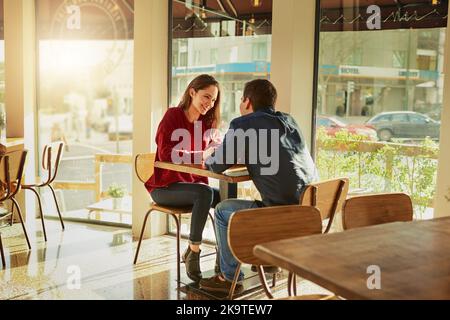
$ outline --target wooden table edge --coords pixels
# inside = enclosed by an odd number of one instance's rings
[[[249,175],[233,177],[222,174],[215,173],[206,169],[197,168],[193,167],[189,167],[188,165],[180,165],[167,162],[155,161],[154,167],[162,169],[170,170],[185,173],[193,174],[207,177],[220,180],[225,181],[229,183],[235,183],[247,181],[251,180]]]
[[[253,250],[254,253],[257,257],[271,265],[275,265],[281,268],[289,271],[321,287],[322,287],[331,292],[346,299],[355,300],[371,300],[372,298],[368,296],[362,296],[355,293],[341,286],[335,284],[330,280],[322,276],[316,274],[312,271],[301,267],[297,267],[296,266],[297,270],[293,270],[289,263],[287,259],[272,251],[268,249],[263,245],[256,245]],[[277,256],[279,260],[277,260]]]

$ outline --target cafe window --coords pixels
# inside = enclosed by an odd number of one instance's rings
[[[4,31],[4,27],[3,20],[4,22],[3,11],[4,13],[3,6],[3,0],[0,0],[0,135],[4,135],[0,138],[6,138],[6,116],[5,111],[6,113],[5,102],[5,50]]]
[[[400,50],[395,50],[394,49],[392,59],[393,57],[393,67],[396,68],[404,68],[406,65],[406,56],[407,52],[403,50],[399,51]]]
[[[271,57],[272,0],[265,0],[254,6],[251,1],[218,1],[214,0],[192,1],[172,0],[171,4],[172,19],[171,23],[172,59],[170,66],[171,73],[169,106],[176,106],[190,81],[198,75],[205,73],[214,76],[220,84],[223,96],[221,107],[221,114],[222,118],[221,129],[226,131],[231,120],[239,115],[240,100],[245,83],[258,78],[268,79],[270,75]],[[208,221],[206,232],[209,238],[213,239],[213,234]],[[184,234],[188,233],[188,223],[186,220],[181,227]],[[211,185],[215,186],[217,181],[211,180]],[[245,188],[245,183],[239,186]],[[183,46],[187,50],[180,50]],[[181,62],[177,65],[176,61]]]
[[[236,105],[240,98],[238,91],[243,89],[245,82],[258,78],[269,78],[271,60],[271,33],[272,1],[263,1],[261,6],[255,8],[240,1],[232,1],[223,3],[223,8],[214,0],[200,2],[175,0],[171,2],[172,8],[172,36],[171,91],[169,104],[173,106],[177,105],[186,87],[175,85],[179,83],[187,83],[200,73],[207,73],[213,75],[221,85],[225,95],[229,94],[231,99],[224,100],[222,104],[222,117],[225,125],[233,118],[239,115],[239,105]],[[237,11],[237,16],[233,13]]]
[[[58,200],[66,218],[89,220],[127,224],[131,224],[131,203],[130,199],[132,171],[131,161],[133,126],[133,26],[134,0],[79,1],[75,0],[38,0],[36,4],[38,67],[38,136],[40,153],[46,144],[56,141],[62,141],[66,144],[56,180]],[[46,193],[42,197],[48,209],[44,211],[52,215],[57,213],[52,207],[50,195]]]
[[[395,1],[375,1],[343,8],[341,2],[330,0],[321,0],[317,19],[321,22],[318,47],[318,72],[316,118],[339,115],[346,124],[339,130],[317,123],[315,133],[315,158],[322,180],[344,176],[350,177],[350,193],[404,192],[410,195],[414,204],[416,220],[433,217],[433,202],[435,190],[439,146],[440,124],[443,96],[443,69],[448,1],[416,1],[406,4]],[[361,63],[349,66],[348,61],[359,55],[363,57]]]

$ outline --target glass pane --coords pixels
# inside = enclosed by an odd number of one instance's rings
[[[38,88],[39,146],[41,153],[45,145],[57,141],[64,141],[65,149],[56,180],[60,199],[66,217],[98,220],[131,224],[131,206],[129,195],[131,188],[131,163],[133,99],[133,0],[120,1],[116,0],[101,1],[51,0],[36,1],[39,63]],[[43,197],[48,208],[47,212],[55,212],[50,194],[43,193]]]
[[[240,115],[239,108],[243,88],[245,83],[251,80],[259,78],[270,79],[271,56],[272,0],[266,0],[256,3],[249,1],[218,1],[214,0],[196,1],[189,1],[173,0],[172,5],[172,50],[170,106],[177,106],[184,91],[190,81],[198,75],[205,73],[212,75],[219,81],[222,90],[221,111],[222,120],[221,129],[226,131],[231,120]],[[250,184],[240,184],[239,195],[254,195]],[[213,232],[208,222],[205,235],[213,241]],[[183,233],[188,232],[189,221],[183,223]],[[217,181],[211,180],[210,185],[219,187]]]
[[[0,0],[0,139],[2,140],[6,139],[6,125],[5,92],[5,52],[4,29],[3,4],[3,0]]]
[[[352,7],[344,6],[339,1],[322,0],[320,15],[318,97],[317,111],[318,119],[335,115],[345,118],[346,126],[331,129],[318,124],[316,132],[316,159],[322,180],[346,175],[350,180],[352,193],[393,192],[404,192],[410,195],[415,205],[415,218],[430,218],[433,213],[433,200],[435,189],[443,92],[443,68],[448,1],[387,1],[368,1]]]

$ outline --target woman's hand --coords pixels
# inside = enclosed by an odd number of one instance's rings
[[[210,146],[208,146],[206,150],[203,151],[203,162],[207,161],[205,160],[207,159],[215,152],[216,148],[216,146],[211,146],[211,143]]]

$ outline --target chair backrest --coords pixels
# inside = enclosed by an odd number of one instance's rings
[[[344,230],[386,223],[401,221],[411,221],[413,218],[413,209],[411,199],[409,196],[403,193],[394,193],[390,194],[380,194],[354,197],[347,200],[344,205],[342,219],[343,226]]]
[[[146,183],[151,176],[153,175],[154,169],[154,164],[156,156],[156,154],[154,153],[147,153],[143,154],[138,154],[135,159],[135,171],[137,176],[141,182]]]
[[[294,206],[282,206],[252,209],[237,211],[230,217],[228,232],[228,241],[231,251],[237,260],[243,263],[257,265],[267,264],[258,258],[253,254],[253,249],[256,245],[279,240],[316,234],[321,234],[322,228],[320,213],[316,208],[296,205]]]
[[[325,234],[330,230],[334,217],[337,212],[341,211],[347,196],[349,188],[349,178],[339,178],[337,179],[322,181],[308,185],[302,195],[300,201],[300,205],[307,206],[312,206],[319,209],[322,220],[329,219],[327,226],[324,232]]]
[[[61,140],[60,142],[56,142],[49,144],[45,145],[42,156],[42,168],[47,172],[48,176],[44,183],[44,184],[48,184],[52,183],[55,179],[58,171],[60,161],[62,157],[63,150],[64,144]]]
[[[25,163],[27,154],[27,150],[17,151],[11,152],[1,156],[0,161],[0,179],[2,192],[0,201],[7,199],[15,195],[19,192],[24,170]]]

